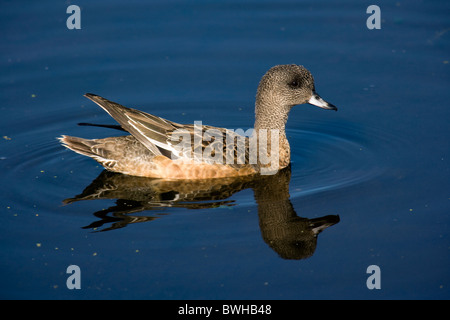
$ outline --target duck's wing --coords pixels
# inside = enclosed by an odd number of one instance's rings
[[[250,141],[248,136],[241,135],[233,130],[203,125],[185,125],[181,128],[171,133],[170,138],[172,143],[176,143],[179,136],[181,136],[180,142],[176,146],[179,157],[193,159],[197,161],[213,164],[218,163],[226,164],[236,168],[244,164],[249,164],[249,147]],[[187,140],[185,137],[187,134]]]
[[[84,95],[90,99],[101,107],[117,121],[124,129],[130,133],[140,142],[156,155],[168,155],[173,159],[186,158],[208,163],[217,163],[217,161],[233,165],[245,164],[249,163],[249,155],[248,153],[249,141],[248,137],[242,136],[232,130],[201,125],[183,125],[134,109],[128,108],[99,96],[89,93]]]
[[[171,151],[169,145],[167,145],[167,133],[176,129],[175,123],[169,121],[135,109],[125,107],[121,105],[94,94],[87,93],[85,96],[97,104],[101,107],[120,124],[122,128],[131,134],[155,155],[162,155],[160,148]]]

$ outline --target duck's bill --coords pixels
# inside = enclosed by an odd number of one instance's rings
[[[308,103],[319,107],[325,109],[329,110],[333,110],[337,111],[337,107],[327,102],[321,98],[318,94],[314,92],[310,99],[309,98]]]

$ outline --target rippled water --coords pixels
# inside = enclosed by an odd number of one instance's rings
[[[0,25],[4,33],[1,49],[0,102],[1,117],[0,165],[2,177],[1,214],[1,298],[77,299],[81,298],[208,299],[449,298],[449,129],[449,29],[447,4],[414,2],[380,3],[383,15],[382,30],[367,30],[365,7],[355,3],[259,2],[236,3],[208,2],[196,4],[177,2],[144,4],[132,1],[124,4],[112,0],[106,8],[99,2],[78,2],[82,9],[82,30],[66,29],[66,5],[43,1],[25,6],[18,3],[2,3]],[[318,94],[340,108],[337,113],[305,105],[293,108],[286,128],[292,154],[291,169],[265,180],[222,185],[210,191],[211,186],[194,184],[170,185],[105,173],[97,162],[64,149],[55,138],[63,134],[92,138],[122,134],[110,129],[76,126],[80,122],[115,124],[113,119],[82,95],[89,91],[118,102],[183,124],[197,121],[216,126],[247,129],[253,126],[254,96],[259,79],[271,65],[288,63],[303,64],[314,73]],[[67,290],[67,266],[76,264],[81,268],[82,290]],[[378,265],[381,270],[381,290],[369,290],[366,285],[368,265]]]

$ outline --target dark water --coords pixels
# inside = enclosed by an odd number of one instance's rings
[[[73,2],[81,7],[81,30],[68,30],[66,24],[68,3],[53,1],[3,1],[0,5],[0,87],[0,161],[2,190],[0,198],[1,298],[38,299],[337,299],[450,299],[450,243],[449,239],[450,177],[449,131],[450,3],[442,1],[377,1],[381,9],[381,30],[368,30],[366,8],[373,3],[356,1],[323,2],[297,1],[198,2],[80,1]],[[261,182],[226,186],[210,194],[202,192],[202,186],[154,186],[147,179],[129,180],[122,176],[104,174],[96,162],[62,148],[55,138],[61,134],[97,138],[118,134],[113,130],[76,126],[80,122],[115,123],[106,113],[81,95],[89,91],[118,102],[183,124],[197,121],[216,126],[247,129],[253,126],[254,96],[259,79],[272,65],[289,63],[304,64],[315,76],[316,88],[322,97],[339,107],[337,114],[306,105],[293,108],[288,123],[288,135],[292,150],[292,169]],[[81,290],[68,290],[66,268],[73,263],[81,268]],[[366,269],[372,264],[381,267],[381,289],[368,290]],[[86,190],[101,199],[63,204],[63,200],[81,194],[96,178],[95,185]],[[315,238],[310,231],[323,223],[328,227]]]

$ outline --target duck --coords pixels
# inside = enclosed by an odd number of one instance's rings
[[[315,89],[314,77],[304,66],[293,64],[273,66],[262,76],[257,89],[255,103],[255,119],[253,128],[244,133],[237,130],[204,125],[200,121],[193,124],[181,124],[135,109],[126,107],[95,94],[88,93],[84,95],[102,108],[119,123],[118,129],[128,132],[128,135],[94,139],[88,139],[64,135],[58,138],[63,146],[79,154],[92,158],[102,165],[106,170],[133,176],[175,180],[186,179],[191,180],[220,178],[251,177],[257,175],[274,174],[290,164],[290,147],[286,134],[286,125],[290,111],[295,105],[310,104],[326,110],[333,110],[337,111],[337,107],[321,98]]]

